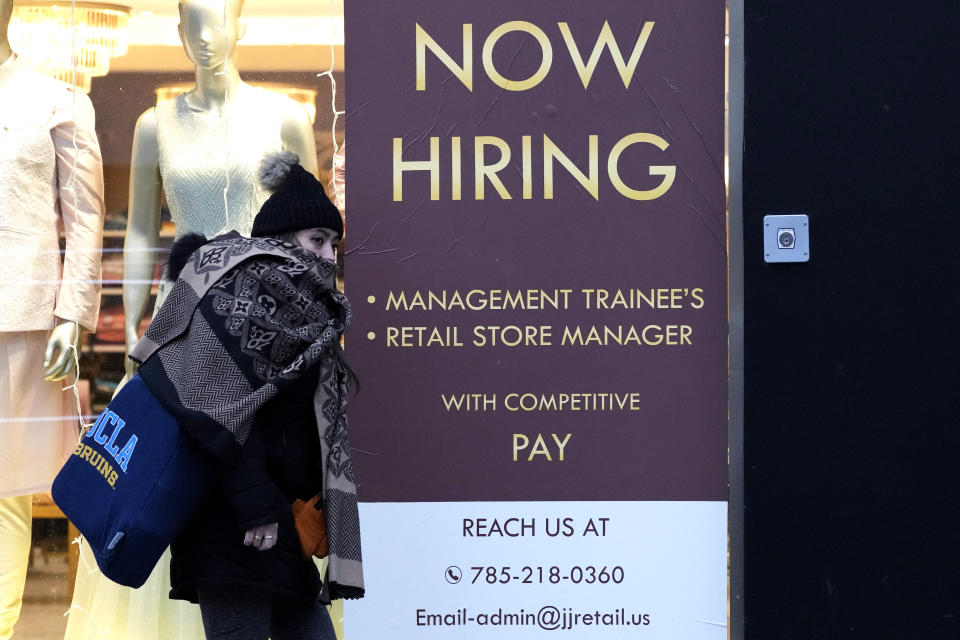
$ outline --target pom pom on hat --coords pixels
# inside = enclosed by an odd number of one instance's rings
[[[176,280],[194,252],[210,241],[205,236],[195,233],[188,233],[176,240],[171,247],[164,275],[164,279],[172,282]]]
[[[255,237],[271,236],[286,232],[312,228],[329,228],[343,236],[343,222],[339,211],[327,196],[323,187],[318,180],[298,163],[298,156],[287,151],[266,156],[259,170],[259,177],[264,187],[273,191],[254,220],[251,235]]]
[[[284,185],[290,174],[292,166],[299,163],[299,159],[297,155],[289,151],[283,151],[265,156],[259,169],[259,179],[264,188],[273,191]]]

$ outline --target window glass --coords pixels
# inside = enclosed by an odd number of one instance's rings
[[[51,124],[36,114],[49,106],[65,123],[50,135],[59,146],[49,159],[58,174],[33,176],[36,185],[53,180],[55,199],[43,204],[53,240],[9,254],[7,245],[22,238],[37,223],[17,217],[8,211],[0,222],[5,262],[38,255],[54,270],[46,276],[17,266],[21,281],[10,278],[4,292],[43,319],[0,326],[0,348],[11,377],[23,377],[21,394],[31,395],[34,386],[55,387],[56,411],[41,402],[20,411],[21,424],[49,423],[61,441],[38,445],[50,462],[42,480],[12,480],[0,492],[24,492],[19,502],[0,505],[0,517],[21,524],[33,516],[32,531],[21,535],[26,568],[25,593],[15,635],[32,638],[131,638],[154,627],[172,637],[202,637],[198,615],[186,619],[166,598],[170,582],[165,567],[142,589],[122,595],[100,575],[78,535],[46,493],[51,475],[78,440],[81,424],[88,426],[106,405],[125,376],[125,355],[132,340],[141,335],[152,317],[170,245],[178,235],[196,231],[210,236],[234,228],[246,234],[267,192],[257,182],[257,166],[264,153],[289,148],[327,186],[331,199],[343,207],[342,174],[334,175],[333,166],[343,167],[344,94],[342,1],[270,0],[221,1],[132,0],[124,3],[0,1],[0,18],[10,11],[9,41],[17,64],[72,86],[41,82],[41,89],[18,85],[24,109],[0,108],[4,130],[0,146],[12,147],[10,130],[23,131]],[[69,350],[71,335],[65,333],[64,383],[44,383],[42,362],[50,326],[76,319],[81,329],[76,352]],[[34,335],[28,370],[11,370],[12,336]],[[87,115],[100,157],[84,146],[94,142],[83,129]],[[0,92],[9,87],[9,69],[0,72]],[[66,289],[73,290],[70,309],[62,301]],[[65,261],[61,275],[56,272],[56,258]],[[45,289],[36,283],[45,279],[53,282]]]

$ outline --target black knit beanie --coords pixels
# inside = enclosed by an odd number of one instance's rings
[[[299,158],[289,151],[268,155],[261,164],[259,175],[262,186],[273,192],[263,205],[254,220],[251,235],[255,237],[273,236],[279,233],[319,227],[332,229],[343,236],[343,224],[339,210],[328,198],[321,183],[299,164]]]

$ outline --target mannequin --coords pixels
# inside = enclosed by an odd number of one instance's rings
[[[305,110],[292,100],[250,87],[239,78],[236,45],[246,29],[240,18],[243,0],[184,0],[179,3],[180,21],[179,32],[186,54],[195,67],[195,86],[188,93],[144,111],[136,124],[132,148],[127,231],[124,250],[124,278],[123,297],[127,354],[139,340],[138,329],[149,303],[159,241],[161,188],[166,196],[178,237],[189,232],[211,236],[233,229],[249,235],[255,215],[269,194],[260,188],[256,173],[263,155],[282,149],[298,154],[307,170],[316,174],[317,166],[314,131]],[[169,555],[162,558],[146,584],[136,591],[113,584],[97,571],[84,571],[84,564],[95,570],[95,562],[85,545],[65,638],[87,638],[106,628],[108,638],[155,640],[168,637],[188,640],[204,638],[198,606],[169,599]],[[162,284],[155,309],[159,308],[167,291]],[[125,360],[128,377],[134,373],[134,362]]]
[[[103,209],[102,161],[94,127],[94,113],[88,97],[65,84],[24,67],[11,48],[6,34],[13,9],[13,0],[0,0],[0,176],[0,297],[4,303],[0,311],[0,555],[0,639],[10,638],[19,613],[31,542],[32,494],[49,490],[52,479],[78,439],[79,431],[72,400],[64,391],[62,380],[75,373],[80,330],[95,330],[99,311]],[[59,226],[66,238],[66,251],[60,263]]]
[[[252,198],[233,197],[224,208],[222,190],[227,184],[206,182],[207,194],[198,196],[183,191],[199,189],[199,184],[172,184],[164,175],[164,155],[175,155],[176,145],[201,144],[211,166],[194,162],[191,168],[199,174],[212,170],[215,177],[222,181],[229,152],[226,141],[247,138],[256,132],[262,133],[261,146],[270,144],[270,134],[279,133],[274,144],[297,154],[309,172],[316,174],[317,168],[314,132],[304,109],[293,101],[255,90],[241,81],[236,64],[236,43],[243,35],[246,26],[239,20],[243,0],[189,0],[180,3],[179,33],[186,53],[195,66],[195,88],[171,102],[177,103],[149,109],[140,116],[135,129],[131,165],[129,214],[124,257],[125,280],[132,281],[124,286],[125,332],[128,354],[139,338],[139,325],[150,299],[150,285],[155,269],[155,255],[152,251],[158,244],[160,221],[160,188],[164,187],[179,236],[190,231],[210,236],[232,229],[247,234],[259,207],[269,194],[260,192]],[[230,166],[231,191],[260,189],[255,176],[260,157],[279,148],[245,149],[239,153],[254,152],[245,172]],[[171,123],[183,124],[187,133],[199,133],[208,128],[210,120],[228,123],[221,140],[178,140]],[[252,108],[255,117],[254,130],[240,125],[233,131],[228,126],[233,113]],[[279,132],[270,132],[259,108],[279,119]],[[198,130],[190,131],[187,121],[199,118]],[[132,375],[133,362],[126,360],[127,373]],[[211,204],[227,212],[210,212]]]

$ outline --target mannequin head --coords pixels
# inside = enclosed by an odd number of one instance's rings
[[[245,25],[239,20],[244,0],[181,0],[178,4],[180,19],[178,27],[181,40],[188,57],[198,68],[215,69],[224,65],[226,61],[233,57],[237,41],[244,35]],[[5,3],[10,0],[0,0]]]

